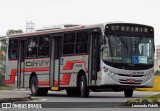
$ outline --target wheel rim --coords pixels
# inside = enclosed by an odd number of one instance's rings
[[[83,93],[84,89],[84,84],[82,80],[81,82],[81,93]]]
[[[36,87],[37,85],[35,81],[32,85],[32,90],[35,94],[36,90]]]

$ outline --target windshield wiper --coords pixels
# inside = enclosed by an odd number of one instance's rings
[[[127,55],[128,53],[128,48],[127,41],[125,42],[121,36],[117,36],[121,41],[121,42],[123,45],[127,50]]]
[[[143,37],[144,39],[144,35],[141,35],[143,36],[138,39],[138,40],[135,44],[135,49],[134,54],[136,54],[137,47],[139,43],[141,43]]]
[[[113,54],[111,45],[110,40],[111,39],[107,36],[106,36],[108,39],[109,46],[111,54],[112,62],[113,60]]]

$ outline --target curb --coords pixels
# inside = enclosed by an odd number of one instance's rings
[[[2,98],[0,99],[0,103],[9,102],[22,101],[26,101],[31,100],[31,96],[25,96],[25,97],[11,98]]]

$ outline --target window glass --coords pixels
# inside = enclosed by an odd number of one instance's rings
[[[73,54],[74,52],[74,44],[66,44],[68,45],[64,45],[63,48],[63,54]]]
[[[37,56],[37,52],[38,40],[37,38],[29,38],[28,41],[27,53],[27,57],[36,57]]]
[[[63,50],[63,54],[74,54],[75,40],[75,33],[68,33],[70,34],[65,34],[64,37]]]
[[[75,53],[87,53],[87,49],[89,48],[87,48],[88,44],[87,46],[88,42],[88,32],[81,31],[83,32],[79,32],[77,33],[76,44],[76,48]]]
[[[17,48],[18,46],[18,40],[16,39],[12,39],[14,40],[10,40],[9,43],[9,48]]]
[[[9,53],[9,59],[14,60],[16,60],[18,57],[18,40],[16,39],[10,39],[9,42],[9,51],[8,49]]]
[[[87,43],[77,43],[76,46],[76,53],[86,53],[87,51]]]
[[[49,45],[49,37],[40,37],[39,40],[39,47],[48,47]]]
[[[39,40],[38,55],[40,57],[48,57],[49,55],[49,37],[40,37]]]
[[[28,41],[28,47],[37,47],[38,42],[37,38],[29,38]]]
[[[64,38],[64,42],[65,44],[70,43],[75,43],[75,33],[68,33],[70,34],[65,34]]]
[[[88,32],[79,32],[78,31],[77,36],[76,42],[88,42]]]

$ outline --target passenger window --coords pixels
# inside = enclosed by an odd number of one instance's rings
[[[63,54],[74,54],[75,40],[75,33],[68,33],[70,34],[65,34],[64,37],[63,50]]]
[[[29,38],[28,41],[27,53],[27,57],[36,57],[37,55],[38,39],[36,38]]]
[[[88,44],[88,32],[82,31],[83,32],[79,32],[77,33],[76,44],[76,48],[75,53],[87,53],[88,46],[87,48]]]
[[[9,59],[12,60],[16,60],[18,57],[18,40],[16,39],[10,39],[9,42],[9,51],[8,49],[9,53]]]
[[[38,55],[40,57],[48,57],[49,55],[49,37],[40,37],[39,40]]]

